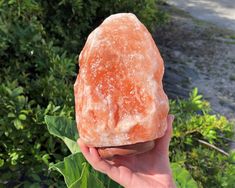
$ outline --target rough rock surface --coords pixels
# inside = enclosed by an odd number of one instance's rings
[[[76,119],[80,137],[85,144],[96,147],[118,146],[131,144],[148,141],[163,136],[166,129],[166,120],[169,108],[167,96],[165,94],[162,87],[162,80],[164,69],[163,61],[152,37],[143,24],[137,19],[135,15],[128,13],[122,13],[109,16],[104,22],[90,34],[84,47],[79,57],[80,70],[74,87],[75,97]]]

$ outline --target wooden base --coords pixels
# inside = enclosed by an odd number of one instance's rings
[[[127,155],[131,155],[138,154],[146,152],[150,150],[155,146],[155,142],[153,141],[148,141],[146,142],[138,143],[130,145],[119,146],[109,147],[98,147],[98,152],[101,157],[101,158],[108,159],[118,155],[121,156]]]

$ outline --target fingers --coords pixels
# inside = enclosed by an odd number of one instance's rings
[[[111,178],[115,180],[115,181],[119,180],[119,169],[114,165],[112,161],[108,162],[105,160],[100,158],[100,157],[96,149],[91,147],[87,147],[79,138],[78,141],[77,141],[80,147],[80,149],[87,161],[91,164],[94,169],[106,174]]]
[[[164,136],[159,139],[156,140],[156,151],[160,152],[160,153],[168,155],[169,146],[173,130],[172,128],[172,124],[174,119],[174,116],[172,115],[168,115],[167,120],[167,129]]]
[[[78,141],[77,141],[80,147],[80,149],[86,159],[93,167],[95,169],[103,173],[108,173],[109,170],[110,172],[111,166],[111,165],[105,161],[101,159],[96,149],[91,147],[87,147],[79,138]]]
[[[169,144],[172,136],[173,130],[172,126],[174,119],[174,115],[170,115],[172,114],[168,115],[167,120],[167,129],[165,135],[166,139],[165,137],[167,144],[168,142],[168,146],[169,148]]]

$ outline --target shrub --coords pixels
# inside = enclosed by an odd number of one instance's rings
[[[150,29],[158,23],[159,24],[163,23],[167,18],[165,14],[156,8],[156,0],[141,0],[137,1],[125,0],[113,0],[109,1],[105,0],[94,0],[90,1],[82,0],[57,0],[53,1],[42,1],[43,10],[45,13],[42,22],[46,30],[49,37],[54,39],[55,43],[61,46],[69,51],[69,52],[78,53],[79,49],[83,46],[85,40],[89,33],[96,27],[107,17],[111,14],[122,12],[132,12],[136,14],[142,22],[146,24],[148,27]]]
[[[174,132],[170,147],[170,157],[172,162],[176,162],[188,170],[197,182],[199,187],[233,187],[235,171],[234,162],[234,153],[229,153],[230,148],[229,148],[233,134],[233,125],[223,116],[210,114],[211,110],[208,102],[202,100],[202,96],[198,94],[197,89],[194,89],[188,100],[171,101],[171,113],[175,115]]]

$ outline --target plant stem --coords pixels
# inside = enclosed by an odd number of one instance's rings
[[[229,156],[229,154],[223,150],[205,141],[200,139],[197,139],[199,143],[201,143],[216,150],[223,154],[227,156]]]

